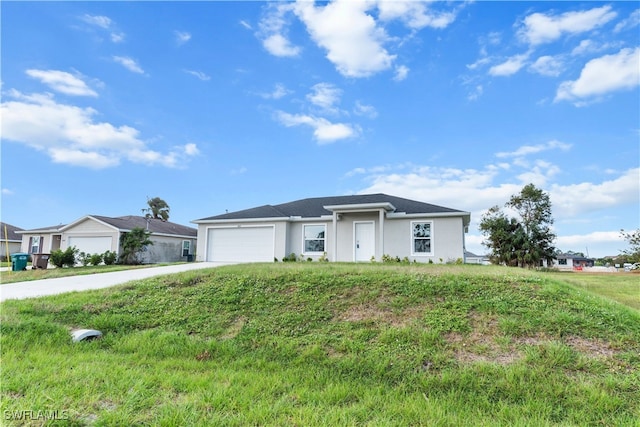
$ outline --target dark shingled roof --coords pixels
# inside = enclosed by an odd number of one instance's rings
[[[273,206],[269,205],[238,211],[200,219],[195,221],[226,220],[261,218],[285,218],[296,216],[307,218],[314,218],[333,213],[323,207],[325,206],[369,204],[378,203],[390,203],[396,208],[394,212],[403,212],[409,214],[425,213],[429,214],[446,213],[467,213],[462,211],[426,203],[378,193],[378,194],[325,197],[303,199]]]
[[[153,233],[162,234],[197,237],[197,229],[166,221],[162,221],[158,219],[150,219],[149,222],[148,230]],[[142,216],[133,216],[109,217],[94,215],[89,215],[92,217],[115,227],[121,230],[130,230],[136,227],[146,229],[147,227],[147,219]]]
[[[148,230],[153,233],[170,235],[174,235],[190,237],[197,237],[197,229],[191,227],[185,226],[170,222],[164,222],[158,219],[150,219]],[[132,216],[110,217],[95,215],[87,215],[112,226],[121,231],[129,231],[135,227],[147,229],[147,222],[145,217],[139,216]],[[60,225],[56,226],[29,230],[23,232],[31,234],[39,232],[55,232],[69,226],[70,224]],[[79,221],[88,217],[82,217]]]
[[[1,228],[0,232],[1,240],[4,241],[6,240],[11,241],[22,241],[21,235],[17,234],[16,231],[24,231],[20,228],[0,221],[0,228]],[[5,233],[5,226],[6,228],[6,236]]]

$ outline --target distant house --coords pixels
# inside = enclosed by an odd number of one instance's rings
[[[468,264],[475,264],[488,265],[490,264],[490,260],[488,256],[484,255],[477,255],[469,251],[465,251],[465,263]]]
[[[595,264],[595,260],[590,258],[585,257],[580,254],[567,253],[563,254],[558,254],[553,262],[553,267],[563,270],[563,269],[570,270],[577,269],[581,269],[587,267],[593,267]]]
[[[292,253],[314,260],[325,258],[331,261],[354,262],[368,262],[374,259],[380,261],[384,254],[419,262],[445,262],[464,258],[465,240],[464,236],[470,221],[470,213],[458,210],[383,194],[359,195],[309,198],[276,205],[266,205],[191,221],[198,225],[198,260],[218,262],[270,262],[276,259],[280,260]]]
[[[75,247],[81,252],[89,254],[103,253],[107,251],[113,251],[119,254],[121,245],[120,241],[122,234],[130,231],[134,228],[140,228],[147,229],[151,234],[150,239],[155,243],[147,247],[141,258],[143,263],[152,263],[185,261],[195,255],[197,229],[156,219],[148,219],[142,216],[133,216],[111,217],[92,215],[87,215],[70,224],[20,231],[22,251],[32,254],[39,253],[47,253],[59,249],[64,250],[71,246]]]
[[[22,238],[17,232],[23,230],[20,228],[0,221],[1,232],[0,233],[1,238],[0,259],[6,262],[7,256],[14,253],[20,252],[21,248],[21,244]],[[7,246],[8,248],[8,255],[7,253]]]

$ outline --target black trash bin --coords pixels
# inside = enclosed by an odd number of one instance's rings
[[[26,270],[29,254],[25,253],[15,253],[10,255],[12,264],[12,271],[21,271]]]
[[[32,254],[32,269],[47,269],[48,264],[49,260],[50,254],[39,253],[37,254]]]
[[[190,254],[188,255],[187,256],[187,262],[193,262],[194,260],[194,255]]]

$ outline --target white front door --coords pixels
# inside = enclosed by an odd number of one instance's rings
[[[355,261],[358,262],[366,261],[367,262],[371,261],[372,257],[375,257],[375,236],[374,232],[375,227],[373,222],[354,222],[354,229]]]

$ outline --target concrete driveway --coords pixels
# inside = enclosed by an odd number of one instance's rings
[[[135,280],[143,279],[156,276],[176,273],[198,269],[218,267],[229,264],[208,262],[191,263],[158,267],[153,267],[123,271],[74,276],[13,283],[0,286],[0,302],[9,299],[22,299],[63,293],[68,292],[89,290],[105,288]]]

